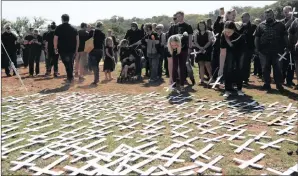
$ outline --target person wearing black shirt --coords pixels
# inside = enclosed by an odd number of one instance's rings
[[[261,23],[257,28],[255,34],[255,46],[258,53],[261,59],[261,64],[263,69],[264,83],[262,89],[267,91],[271,90],[270,82],[271,64],[273,68],[273,74],[276,85],[276,88],[282,92],[284,89],[281,83],[282,78],[280,66],[278,53],[283,53],[284,51],[288,52],[288,37],[285,25],[280,22],[276,21],[275,18],[274,13],[272,9],[267,9],[265,12],[265,18],[266,20]],[[280,44],[286,44],[285,49],[283,49],[285,46]]]
[[[78,51],[79,43],[79,38],[77,30],[72,26],[69,23],[69,15],[65,14],[63,14],[61,18],[62,20],[62,24],[57,27],[55,31],[54,42],[54,47],[55,53],[60,55],[61,59],[64,64],[67,75],[67,80],[66,84],[68,85],[72,83],[73,79],[73,70],[74,58]]]
[[[96,86],[99,81],[99,63],[103,56],[104,44],[106,37],[104,33],[102,32],[103,28],[103,24],[102,22],[98,22],[96,25],[96,28],[93,35],[94,40],[94,48],[89,54],[90,59],[90,63],[92,70],[94,74],[94,80],[92,84],[91,82],[91,85]],[[91,34],[90,37],[92,37]]]
[[[297,83],[294,89],[297,90],[298,90],[298,18],[296,18],[295,21],[293,21],[290,27],[288,33],[289,31],[289,44],[292,57],[292,62],[296,62],[295,63],[296,66],[295,67]],[[294,68],[294,65],[292,65],[293,66]]]
[[[58,77],[58,62],[59,54],[56,54],[54,50],[54,42],[53,44],[55,32],[56,27],[55,23],[52,23],[50,27],[50,30],[45,37],[45,45],[47,56],[48,61],[49,61],[47,70],[47,74],[50,75],[51,73],[52,67],[54,67],[54,77]]]
[[[178,68],[178,65],[179,65],[180,78],[179,82],[180,81],[181,90],[182,92],[186,89],[184,89],[184,85],[186,80],[187,72],[186,64],[190,50],[191,52],[190,48],[192,48],[192,38],[193,30],[191,26],[192,25],[190,25],[184,21],[184,12],[180,11],[176,13],[177,21],[178,19],[178,24],[176,24],[173,26],[173,30],[169,31],[169,36],[175,35],[176,34],[180,34],[185,36],[181,38],[182,46],[181,57],[179,57],[179,62],[176,58],[176,60],[173,60],[173,68]],[[194,78],[193,80],[192,78],[191,80],[194,85],[195,81]],[[178,69],[177,70],[173,70],[178,72]]]
[[[231,21],[227,21],[224,26],[224,28],[223,32],[221,36],[220,43],[221,52],[220,53],[220,64],[219,75],[222,75],[224,70],[225,88],[225,92],[224,96],[227,97],[231,95],[231,91],[233,91],[233,83],[237,83],[237,93],[239,96],[243,96],[245,94],[242,92],[243,76],[244,76],[243,71],[243,62],[245,55],[245,50],[246,44],[244,35],[240,35],[240,34],[236,32],[236,27],[235,23]]]
[[[295,86],[294,82],[293,84],[294,74],[294,69],[291,69],[290,64],[290,54],[288,54],[284,57],[288,59],[286,60],[282,59],[282,73],[283,79],[282,84],[286,79],[286,85],[289,87]],[[285,17],[285,18],[280,21],[286,26],[286,30],[287,30],[291,27],[290,26],[295,19],[294,15],[291,15],[290,12],[292,12],[292,7],[290,6],[285,6],[283,9],[283,13]]]
[[[34,71],[34,62],[35,64],[35,72],[36,76],[39,75],[40,71],[39,66],[41,53],[42,49],[42,45],[43,41],[41,36],[39,35],[38,30],[35,29],[33,33],[33,38],[29,43],[30,47],[29,64],[29,73],[30,77],[33,77]]]
[[[240,28],[239,33],[244,35],[247,45],[245,52],[245,57],[243,65],[244,68],[243,69],[245,73],[244,74],[244,82],[247,86],[248,84],[250,75],[251,65],[251,60],[255,49],[254,46],[254,37],[253,35],[255,31],[257,25],[251,24],[250,19],[250,15],[246,12],[244,12],[241,17],[242,19],[242,24]]]
[[[25,37],[24,40],[24,44],[23,42],[24,46],[23,55],[24,67],[27,68],[29,64],[29,61],[30,49],[31,51],[30,46],[32,46],[28,43],[33,39],[33,28],[29,28],[29,32],[28,33]]]
[[[42,46],[42,50],[44,50],[45,58],[46,70],[48,70],[50,66],[50,62],[48,58],[48,54],[45,52],[47,51],[45,43],[46,43],[46,38],[47,34],[51,31],[51,25],[48,25],[48,31],[44,32],[44,34],[42,36],[43,42]],[[45,76],[49,76],[49,74],[50,73],[46,72]]]
[[[256,52],[254,52],[254,58],[253,56],[254,64],[254,72],[253,70],[255,77],[256,75],[260,78],[264,77],[263,76],[262,66],[261,65],[260,58]],[[261,19],[257,18],[256,20],[255,18],[255,23],[256,27],[261,23]],[[254,35],[255,37],[255,32]]]
[[[6,69],[5,70],[6,75],[9,77],[11,76],[10,73],[10,62],[9,57],[17,69],[17,54],[16,56],[17,48],[16,46],[17,38],[12,32],[11,34],[11,28],[8,24],[6,27],[5,25],[5,31],[1,36],[2,43],[3,43],[1,51],[2,68]],[[6,48],[7,53],[5,51],[3,47],[4,44],[5,50]],[[14,75],[16,74],[14,71]],[[8,52],[8,55],[7,54]]]
[[[88,57],[88,53],[86,52],[84,52],[85,47],[85,43],[89,38],[89,34],[87,30],[87,24],[85,23],[81,23],[81,30],[78,31],[79,37],[79,44],[78,53],[75,58],[75,77],[79,76],[79,82],[82,82],[84,79],[84,66],[86,65]]]

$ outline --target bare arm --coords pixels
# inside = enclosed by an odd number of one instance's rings
[[[112,58],[114,57],[110,55],[108,48],[107,47],[105,51],[107,56],[111,58]]]
[[[212,33],[210,32],[208,32],[208,36],[209,40],[207,44],[203,47],[205,49],[209,47],[213,42],[212,37]]]
[[[54,45],[54,49],[57,49],[58,41],[58,35],[57,37],[55,34],[53,43]]]

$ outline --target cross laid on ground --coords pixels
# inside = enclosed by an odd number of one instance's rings
[[[221,155],[217,157],[213,160],[207,164],[199,161],[195,161],[194,163],[200,166],[202,166],[202,168],[201,168],[196,172],[201,173],[203,173],[205,170],[209,169],[216,172],[221,172],[222,169],[216,166],[213,165],[215,164],[225,156],[221,156]]]
[[[254,143],[254,139],[249,139],[249,140],[245,142],[245,143],[240,146],[230,143],[229,143],[231,146],[238,147],[234,152],[235,153],[241,153],[242,150],[254,151],[255,150],[247,147],[250,145],[253,141]]]
[[[269,147],[277,149],[279,149],[282,147],[274,145],[278,143],[279,143],[285,140],[284,138],[281,138],[277,140],[266,144],[261,142],[255,142],[258,144],[264,145],[259,148],[264,149],[265,149]]]
[[[287,53],[286,51],[283,55],[279,54],[278,55],[280,56],[279,61],[283,60],[281,59],[287,60],[287,58],[285,58],[285,56]]]
[[[236,162],[242,164],[238,166],[239,168],[243,169],[249,166],[259,169],[262,169],[263,167],[263,166],[259,164],[254,164],[258,161],[262,159],[265,155],[266,154],[260,153],[260,154],[256,156],[252,159],[247,161],[235,158],[233,160]]]
[[[194,154],[189,157],[194,161],[196,158],[201,157],[208,160],[210,159],[212,159],[204,154],[205,153],[209,150],[215,145],[213,144],[208,144],[208,145],[199,151],[198,152],[191,148],[188,148],[186,149]]]

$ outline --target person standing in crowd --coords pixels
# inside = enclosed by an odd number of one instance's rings
[[[204,83],[205,68],[207,69],[208,75],[212,75],[212,71],[210,61],[211,61],[212,47],[212,32],[208,30],[207,29],[207,25],[205,21],[200,21],[197,26],[197,28],[198,32],[194,35],[194,42],[196,50],[196,51],[201,52],[196,56],[195,61],[195,62],[199,64],[200,80],[200,84],[203,85]]]
[[[157,23],[152,23],[152,31],[156,32]]]
[[[87,63],[88,59],[88,53],[86,52],[84,52],[85,47],[85,43],[89,38],[89,34],[87,30],[87,24],[85,23],[81,23],[81,28],[78,32],[79,36],[79,44],[78,53],[75,58],[75,77],[79,77],[79,82],[83,82],[84,80],[84,67]]]
[[[108,31],[107,37],[111,37],[113,41],[113,49],[115,61],[116,65],[118,61],[118,46],[119,44],[118,40],[115,36],[112,30],[110,28]]]
[[[182,44],[182,49],[180,55],[181,55],[178,59],[174,60],[173,59],[173,71],[176,72],[174,71],[178,72],[178,69],[174,69],[179,67],[180,79],[179,78],[180,85],[180,89],[183,93],[185,90],[184,86],[186,79],[187,71],[186,67],[186,63],[188,58],[189,53],[191,52],[190,48],[192,48],[192,40],[193,30],[191,26],[192,25],[190,25],[184,21],[184,12],[180,11],[179,10],[176,14],[177,19],[178,23],[174,27],[173,26],[174,30],[169,31],[169,36],[171,36],[177,34],[181,34],[181,35],[186,32],[187,34],[187,36],[183,37],[183,40],[181,40]],[[191,79],[193,85],[195,82],[195,80],[193,79]]]
[[[294,74],[294,69],[291,68],[289,64],[290,64],[290,53],[285,56],[285,57],[287,60],[282,59],[282,73],[283,79],[282,77],[282,82],[283,84],[286,79],[286,85],[289,87],[295,86],[294,82],[293,84]],[[280,21],[285,25],[287,31],[289,29],[292,23],[295,19],[294,15],[293,15],[289,12],[292,12],[292,7],[290,6],[285,6],[283,9],[283,13],[285,17],[285,18]],[[282,52],[281,54],[283,54]]]
[[[99,21],[98,23],[97,21],[96,27],[94,31],[94,35],[89,37],[93,37],[94,44],[94,48],[89,54],[91,67],[94,74],[94,80],[91,84],[91,85],[96,87],[100,80],[99,69],[99,63],[101,60],[103,56],[104,43],[106,38],[105,34],[101,31],[103,31],[103,23]]]
[[[235,23],[231,21],[226,21],[225,23],[223,32],[221,37],[220,46],[221,50],[220,55],[220,64],[219,75],[221,75],[224,73],[220,71],[224,69],[225,88],[225,92],[224,96],[227,97],[231,96],[230,95],[233,90],[233,83],[237,83],[237,93],[239,96],[243,96],[244,94],[242,91],[243,80],[244,76],[243,69],[243,60],[244,62],[246,44],[245,37],[244,35],[240,35],[237,31]]]
[[[105,41],[105,57],[103,69],[105,73],[105,81],[112,80],[111,72],[113,72],[115,68],[115,59],[113,49],[114,48],[113,43],[113,39],[111,37],[107,37]]]
[[[216,36],[217,33],[216,41],[214,45],[214,50],[212,56],[212,74],[214,75],[218,75],[219,67],[220,63],[220,40],[222,32],[224,28],[224,23],[227,21],[235,21],[236,15],[237,13],[235,9],[232,9],[226,12],[225,14],[224,9],[225,8],[221,8],[220,11],[220,16],[218,16],[213,26],[213,30]]]
[[[41,53],[42,49],[42,45],[43,41],[41,35],[40,37],[39,33],[37,29],[34,29],[33,36],[33,38],[29,43],[31,46],[29,58],[29,73],[30,77],[33,77],[34,71],[34,62],[35,64],[35,72],[36,76],[38,76],[40,72],[40,70],[39,66]]]
[[[284,89],[281,83],[282,77],[279,61],[278,53],[281,53],[284,47],[287,53],[288,49],[288,37],[285,25],[281,22],[275,20],[275,16],[272,9],[267,9],[265,12],[265,20],[257,28],[255,34],[255,44],[256,50],[260,56],[264,79],[264,84],[262,89],[267,91],[271,90],[270,82],[271,64],[273,68],[273,74],[276,86],[277,89],[282,92]],[[279,44],[284,44],[283,43],[287,45],[285,47]]]
[[[126,38],[129,42],[129,45],[133,45],[134,48],[134,49],[138,49],[136,48],[139,46],[141,45],[134,45],[135,44],[139,41],[143,39],[144,35],[144,32],[142,30],[138,29],[138,24],[136,22],[132,22],[134,23],[131,23],[131,29],[128,30],[124,38],[125,40]],[[135,56],[136,74],[139,80],[140,78],[141,80],[141,73],[142,69],[141,62],[141,56],[138,55],[136,51],[134,52],[133,53],[134,58]]]
[[[27,68],[29,64],[29,60],[31,49],[31,45],[29,43],[33,38],[33,31],[34,29],[30,27],[28,32],[24,38],[24,52],[23,56],[24,68]]]
[[[207,29],[209,31],[213,31],[212,22],[212,21],[209,17],[206,21]]]
[[[293,88],[296,90],[298,90],[298,18],[296,18],[292,23],[290,27],[289,28],[289,42],[290,50],[292,57],[292,62],[295,62],[295,67],[297,83],[295,87]],[[294,67],[293,64],[292,67]]]
[[[64,14],[61,16],[62,22],[62,24],[57,27],[55,31],[54,41],[54,45],[55,53],[60,55],[61,59],[64,64],[67,75],[67,80],[66,84],[68,85],[72,83],[74,79],[73,74],[73,68],[74,58],[78,51],[79,43],[79,36],[77,30],[72,26],[69,23],[70,18],[68,14]]]
[[[54,21],[50,26],[50,30],[46,36],[45,37],[45,45],[47,56],[48,61],[49,59],[49,65],[47,69],[47,75],[50,75],[51,73],[52,67],[54,67],[54,77],[57,78],[58,76],[58,62],[59,54],[55,53],[54,46],[54,38],[55,30],[57,26],[56,25]]]
[[[11,60],[17,69],[17,53],[16,55],[17,50],[16,43],[17,42],[17,38],[11,31],[11,27],[9,24],[4,27],[5,31],[5,32],[1,34],[1,42],[2,40],[1,48],[2,46],[1,52],[2,68],[6,69],[5,70],[6,75],[9,77],[11,76],[10,71],[10,58]],[[13,75],[16,75],[15,71],[13,71]],[[3,44],[4,46],[6,48],[3,48]]]
[[[150,70],[150,78],[149,82],[155,82],[158,80],[158,76],[159,58],[160,56],[158,52],[158,48],[157,46],[159,43],[159,35],[154,31],[151,23],[147,23],[146,25],[145,23],[145,29],[147,32],[147,34],[144,39],[146,43],[147,49],[147,56],[149,60]]]
[[[256,49],[255,49],[254,54],[253,58],[254,62],[254,71],[253,71],[255,76],[259,75],[257,76],[260,78],[262,78],[263,74],[263,73],[262,69],[259,55],[256,53]],[[254,20],[256,27],[261,23],[261,19],[257,18]],[[253,35],[255,36],[255,32]],[[255,47],[254,45],[254,49]]]
[[[159,40],[158,49],[157,47],[158,51],[159,55],[160,55],[159,60],[158,73],[158,77],[161,78],[162,78],[163,68],[163,62],[165,56],[163,55],[165,55],[164,51],[164,47],[168,44],[165,43],[167,42],[166,39],[165,33],[163,33],[164,26],[162,25],[164,24],[158,24],[156,27],[156,31],[158,35]],[[166,68],[165,66],[165,70],[167,70]],[[168,65],[166,64],[164,64],[164,65]],[[165,60],[164,62],[166,62]]]
[[[88,24],[87,31],[89,32],[89,36],[90,38],[93,37],[93,32],[94,34],[95,28],[90,24]],[[92,67],[90,57],[90,55],[88,55],[88,62],[85,67],[86,69],[87,71],[88,69],[88,73],[92,72]]]
[[[46,70],[50,70],[49,69],[50,65],[50,59],[49,61],[46,45],[46,38],[47,34],[51,31],[51,25],[48,25],[47,30],[47,31],[43,33],[42,38],[43,42],[42,46],[42,50],[44,51],[45,56],[45,60]],[[45,76],[49,76],[49,73],[46,71]]]
[[[245,12],[241,15],[242,21],[242,23],[240,27],[239,33],[243,35],[244,35],[247,46],[245,49],[245,56],[243,64],[243,69],[244,71],[243,76],[244,74],[243,81],[244,79],[244,84],[247,85],[249,84],[249,80],[251,67],[251,59],[252,59],[255,48],[254,47],[254,36],[253,36],[256,29],[256,25],[250,23],[250,17],[249,13]]]

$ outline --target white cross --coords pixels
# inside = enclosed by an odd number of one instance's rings
[[[288,126],[288,127],[284,129],[280,129],[274,128],[272,129],[279,131],[275,134],[282,135],[286,133],[290,134],[295,135],[296,133],[289,131],[295,127],[293,126]]]
[[[285,140],[284,138],[281,138],[277,140],[266,144],[261,142],[255,142],[258,144],[264,145],[259,148],[264,149],[265,149],[269,147],[279,149],[282,147],[274,145],[278,143],[279,143]]]
[[[207,164],[204,163],[199,161],[195,161],[195,165],[196,164],[200,166],[202,166],[202,168],[201,168],[196,172],[201,173],[202,173],[206,170],[208,169],[212,170],[216,172],[221,172],[222,169],[216,166],[212,166],[215,164],[224,157],[220,155],[221,156],[219,156],[209,163]]]
[[[32,175],[50,174],[51,175],[60,175],[64,173],[64,171],[60,171],[56,172],[57,171],[51,171],[50,169],[54,167],[65,160],[66,159],[68,158],[68,155],[66,155],[62,157],[50,164],[44,168],[41,168],[33,166],[29,168],[29,170],[33,170],[37,172],[36,173]]]
[[[298,12],[295,12],[296,8],[294,7],[292,12],[288,12],[292,15],[291,19],[292,17],[293,19],[293,15],[298,13]]]
[[[209,129],[205,129],[198,127],[198,129],[203,130],[198,134],[203,134],[208,133],[213,134],[217,134],[217,133],[213,131],[216,130],[220,128],[222,128],[222,126],[216,126],[216,127]]]
[[[285,58],[285,56],[287,53],[286,51],[283,55],[279,54],[278,55],[280,56],[279,61],[283,60],[281,59],[287,60],[287,58]]]
[[[200,53],[198,52],[197,52],[194,48],[193,51],[191,54],[192,56],[193,54],[196,59],[197,55],[198,54]]]
[[[257,141],[258,141],[262,138],[271,139],[271,137],[269,136],[264,136],[267,132],[268,131],[264,131],[259,134],[257,135],[250,135],[250,134],[247,136],[255,137],[254,140]]]
[[[172,129],[172,133],[174,133],[171,137],[171,138],[182,137],[187,139],[189,137],[186,135],[185,134],[190,132],[194,130],[192,129],[190,129],[186,131],[180,133],[173,130]]]
[[[208,144],[208,145],[199,151],[198,152],[191,148],[186,149],[194,154],[189,157],[193,160],[194,160],[199,157],[201,157],[208,160],[211,158],[207,156],[203,153],[205,153],[209,150],[215,145],[213,144]]]
[[[260,154],[256,156],[252,159],[248,161],[241,160],[241,159],[234,158],[233,160],[238,163],[241,163],[241,165],[237,166],[242,169],[243,169],[249,166],[259,169],[262,169],[263,167],[262,165],[256,164],[254,164],[265,156],[265,154],[261,153]]]
[[[235,139],[243,139],[246,137],[244,136],[239,136],[247,130],[248,129],[244,129],[240,131],[234,135],[230,135],[226,134],[231,137],[227,139],[229,140],[230,141],[231,141]]]
[[[292,61],[292,56],[290,52],[290,60],[289,64],[291,68],[292,71],[293,69],[294,63]]]
[[[210,85],[214,85],[212,87],[213,90],[216,86],[216,85],[220,85],[220,81],[223,75],[222,75],[218,77],[217,77],[216,81],[214,83],[210,83]]]
[[[238,147],[234,152],[235,153],[242,153],[240,152],[244,149],[249,151],[253,151],[255,150],[247,147],[255,140],[253,139],[249,139],[249,140],[245,142],[245,143],[240,146],[230,143],[229,143],[231,146]]]
[[[173,140],[177,146],[177,148],[179,148],[183,146],[187,146],[194,147],[194,145],[190,144],[192,142],[199,139],[199,137],[195,136],[197,137],[195,137],[191,139],[189,139],[183,142],[177,140]]]

